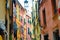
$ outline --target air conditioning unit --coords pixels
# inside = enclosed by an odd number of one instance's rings
[[[6,30],[6,28],[3,22],[3,21],[0,20],[0,27],[2,30]]]

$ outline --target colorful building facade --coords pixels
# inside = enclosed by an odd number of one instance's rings
[[[33,30],[33,36],[34,34],[33,40],[40,40],[40,28],[39,19],[38,8],[38,0],[33,0],[32,7],[32,20],[33,28],[32,32]]]
[[[31,40],[31,28],[32,30],[31,23],[32,21],[31,20],[32,18],[28,15],[26,13],[26,24],[27,34],[26,32],[27,36],[27,40]]]
[[[15,21],[17,25],[17,40],[24,40],[22,39],[26,40],[26,18],[25,17],[26,11],[19,2],[18,0],[15,1],[16,3],[14,8],[16,9],[14,9],[15,11],[13,15],[14,17],[15,15],[15,20],[17,21]],[[13,20],[14,20],[14,19],[13,18]]]
[[[20,17],[20,19],[21,25],[20,27],[21,31],[20,29],[21,33],[21,38],[22,40],[26,40],[26,11],[21,5],[20,11],[20,15],[19,13]]]

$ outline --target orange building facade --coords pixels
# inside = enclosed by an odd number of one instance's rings
[[[40,10],[39,8],[40,17],[41,29],[41,40],[60,40],[59,37],[60,39],[60,20],[58,19],[59,15],[58,14],[58,9],[57,11],[58,7],[58,0],[44,0],[40,1]]]

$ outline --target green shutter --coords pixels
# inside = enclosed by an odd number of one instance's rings
[[[10,40],[12,40],[12,34],[10,34],[9,39]]]

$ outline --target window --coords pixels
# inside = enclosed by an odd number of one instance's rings
[[[16,7],[15,6],[13,7],[13,15],[18,16],[16,15]],[[14,4],[15,5],[15,4]]]
[[[20,28],[21,30],[22,35],[24,32],[24,28],[23,27]]]
[[[34,22],[35,17],[33,11],[32,14],[32,22]]]
[[[46,16],[45,9],[44,7],[43,13],[43,17],[44,25],[46,25]]]
[[[35,5],[36,9],[35,7],[36,11],[36,19],[38,16],[38,4],[36,3]]]
[[[33,34],[35,34],[35,27],[33,30]]]
[[[54,40],[59,40],[59,30],[55,30],[53,33]]]
[[[44,40],[48,40],[48,34],[47,34],[45,35],[44,36]]]
[[[28,33],[30,36],[31,38],[31,34],[32,34],[30,30],[30,28],[28,28]]]
[[[32,15],[32,23],[34,19],[33,18],[33,12]]]
[[[28,18],[28,22],[29,24],[29,20]]]
[[[22,16],[20,16],[20,20],[22,23]]]
[[[54,12],[55,15],[57,11],[56,6],[56,0],[52,0],[52,5]]]
[[[31,20],[29,18],[29,22],[31,25]]]
[[[26,20],[24,18],[24,26],[26,24]]]
[[[31,20],[29,19],[28,18],[28,23],[31,24]]]
[[[33,24],[35,27],[35,20]]]
[[[30,34],[30,29],[28,27],[28,34]]]
[[[37,11],[37,2],[35,5],[36,13]]]

